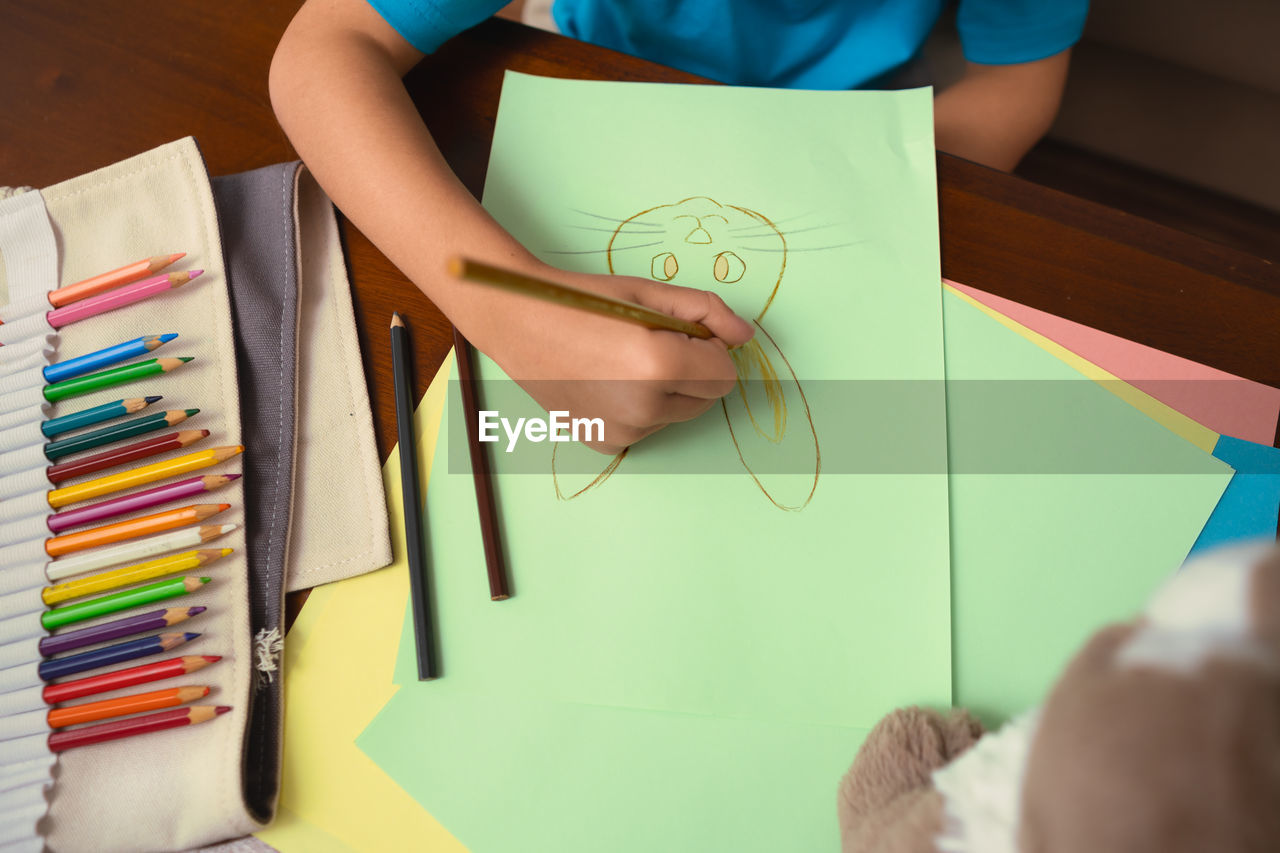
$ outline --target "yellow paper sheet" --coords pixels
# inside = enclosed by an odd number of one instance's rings
[[[356,737],[398,689],[391,681],[409,591],[397,447],[383,468],[396,562],[383,570],[314,589],[288,635],[285,650],[285,735],[287,744],[280,807],[276,821],[256,836],[282,852],[428,850],[434,853],[461,853],[466,849],[355,745]],[[429,476],[453,356],[445,359],[415,414],[424,480]]]

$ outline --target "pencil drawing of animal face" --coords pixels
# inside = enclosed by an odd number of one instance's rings
[[[737,314],[758,320],[763,317],[779,288],[786,266],[786,240],[776,226],[764,215],[743,207],[726,205],[705,197],[691,197],[678,202],[649,208],[622,221],[610,237],[607,258],[610,273],[636,276],[716,292]]]

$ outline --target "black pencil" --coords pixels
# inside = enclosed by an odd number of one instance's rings
[[[419,680],[435,679],[437,673],[427,584],[424,533],[422,525],[422,505],[417,450],[415,440],[412,364],[407,327],[398,313],[393,313],[390,331],[399,446],[406,544],[409,568]]]
[[[455,327],[454,340],[467,434],[491,596],[494,601],[508,599],[510,595],[497,528],[495,503],[493,495],[491,474],[486,451],[478,437],[478,402],[468,342]]]

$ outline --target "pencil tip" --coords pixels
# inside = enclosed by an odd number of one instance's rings
[[[166,343],[175,339],[178,337],[178,333],[166,333],[158,336],[161,343]]]
[[[162,395],[154,395],[152,396],[147,396],[144,398],[147,404],[150,405],[162,399]]]
[[[202,584],[206,584],[211,581],[211,577],[201,577],[197,580]]]
[[[391,322],[391,328],[406,326],[399,312],[393,312],[393,316]]]
[[[188,616],[194,616],[204,612],[208,609],[204,606],[194,606],[188,608]]]
[[[183,636],[185,641],[190,641],[195,639],[202,635],[198,634],[200,633],[186,632]]]
[[[190,417],[198,413],[199,413],[200,409],[196,408],[191,408],[183,410],[186,416]]]
[[[206,663],[212,663],[217,662],[221,660],[222,656],[218,655],[206,655],[199,655]]]
[[[238,479],[243,475],[239,474],[225,474],[224,477],[229,481],[233,481]]]
[[[178,360],[184,363],[187,363],[193,360],[196,357],[178,357]]]
[[[228,712],[232,710],[231,706],[215,706],[215,715],[220,715]]]
[[[202,269],[195,270],[188,271],[189,280],[193,279],[201,275],[205,271]]]
[[[226,503],[218,504],[219,511],[224,511],[230,508],[232,504]]]
[[[187,253],[183,252],[179,252],[168,255],[168,263],[173,263],[182,258],[186,256]]]
[[[205,429],[201,429],[203,430],[199,430],[201,437],[207,437],[211,434],[209,430]]]

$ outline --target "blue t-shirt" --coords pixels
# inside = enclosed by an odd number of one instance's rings
[[[730,84],[815,89],[846,89],[875,84],[915,56],[940,15],[945,0],[556,0],[552,12],[559,29],[566,35]],[[1081,36],[1089,0],[959,0],[957,26],[967,60],[984,64],[1011,64],[1045,58],[1072,46]],[[387,22],[420,51],[431,53],[453,35],[480,22],[506,4],[500,0],[368,0]]]

